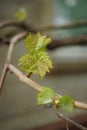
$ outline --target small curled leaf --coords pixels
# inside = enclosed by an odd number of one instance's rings
[[[75,109],[74,104],[74,100],[69,96],[62,96],[61,98],[60,96],[59,103],[59,107],[69,112],[71,112]]]
[[[45,104],[52,103],[54,98],[55,98],[55,92],[52,88],[48,87],[44,87],[42,91],[37,95],[37,103],[40,104]]]
[[[49,39],[47,36],[43,35],[42,36],[39,32],[35,34],[29,33],[29,35],[27,36],[25,41],[27,49],[29,53],[34,53],[36,51],[45,51],[46,48],[49,43],[50,45],[51,40],[50,36]]]

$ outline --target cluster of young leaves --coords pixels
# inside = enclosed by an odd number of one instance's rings
[[[26,20],[28,16],[27,12],[25,8],[20,8],[14,15],[15,18],[20,21],[25,21]]]
[[[37,95],[37,103],[39,104],[43,104],[44,105],[45,104],[52,103],[58,107],[55,108],[60,108],[65,110],[69,112],[71,112],[75,109],[74,104],[74,100],[69,96],[62,96],[58,99],[54,98],[56,97],[56,93],[55,92],[52,88],[48,87],[44,87],[42,91]]]
[[[33,73],[36,74],[40,75],[41,79],[42,78],[44,77],[46,73],[50,71],[50,70],[48,69],[53,68],[51,59],[50,58],[46,50],[46,46],[51,43],[51,38],[45,37],[47,36],[42,35],[39,33],[35,34],[29,33],[29,34],[26,38],[25,42],[28,53],[22,56],[19,60],[19,66],[29,74]],[[60,98],[56,99],[55,96],[56,98],[56,93],[52,88],[48,87],[43,87],[43,89],[37,96],[37,103],[40,104],[47,104],[52,103],[58,107],[70,112],[74,110],[74,101],[71,97],[67,96],[61,96]]]
[[[42,78],[47,74],[45,73],[50,72],[50,68],[53,68],[52,62],[46,50],[46,47],[49,43],[50,45],[51,40],[52,39],[47,37],[43,35],[42,35],[39,33],[35,34],[29,33],[29,34],[26,38],[25,42],[28,53],[22,56],[19,60],[19,66],[29,74],[33,73],[36,74],[40,75],[41,79]]]

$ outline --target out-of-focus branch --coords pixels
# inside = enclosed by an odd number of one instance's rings
[[[65,46],[78,45],[82,46],[87,45],[87,35],[81,35],[76,37],[70,38],[69,38],[61,40],[57,40],[53,39],[52,42],[46,47],[50,50],[53,50],[60,47]],[[9,44],[10,42],[8,39],[0,38],[1,43]]]
[[[67,29],[71,29],[83,27],[87,26],[87,20],[83,20],[81,21],[77,21],[64,24],[60,25],[45,25],[37,26],[37,30],[39,30],[43,32],[43,31],[47,31],[58,30]]]
[[[87,45],[87,35],[79,35],[81,36],[72,37],[74,38],[69,38],[61,40],[54,40],[48,45],[48,49],[52,50],[60,47],[63,46],[77,45],[83,45],[81,46],[86,45]]]
[[[23,29],[29,32],[37,33],[36,32],[38,31],[36,30],[32,27],[30,27],[32,26],[24,22],[17,21],[11,20],[6,20],[8,21],[1,22],[0,25],[0,30],[6,27],[18,27]]]
[[[61,40],[53,39],[53,42],[52,40],[51,44],[48,45],[48,49],[50,49],[50,50],[58,48],[62,46],[78,45],[87,45],[87,35],[81,35],[79,36],[78,36],[66,39]],[[0,30],[6,27],[10,27],[10,26],[14,27],[12,26],[18,27],[23,29],[27,32],[30,32],[35,33],[39,31],[40,31],[39,27],[36,28],[31,26],[31,25],[28,24],[24,22],[17,21],[7,20],[9,21],[5,21],[1,23],[0,24]],[[74,28],[78,27],[87,26],[87,20],[83,20],[85,21],[79,21],[66,24],[60,26],[60,24],[57,28],[61,29]],[[9,40],[4,38],[0,37],[0,39],[1,43],[5,42],[3,43],[9,43]],[[40,27],[42,28],[43,31],[44,29],[44,27]],[[55,27],[56,29],[56,26]]]
[[[82,130],[87,130],[87,128],[72,120],[64,116],[60,113],[57,113],[57,116],[62,119],[65,120],[65,121],[70,123],[70,124],[75,126]]]
[[[29,31],[37,33],[35,32],[39,31],[43,31],[41,32],[46,31],[54,30],[63,29],[69,29],[83,27],[87,26],[87,20],[77,21],[64,24],[60,25],[44,25],[46,26],[43,25],[39,26],[35,27],[37,26],[31,27],[31,25],[27,24],[28,23],[13,20],[7,20],[5,21],[0,23],[0,29],[11,26],[21,27],[21,28],[26,30]]]

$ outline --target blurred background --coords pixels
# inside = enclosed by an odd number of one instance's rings
[[[31,128],[35,128],[58,120],[55,109],[54,108],[50,109],[49,109],[42,107],[36,107],[36,96],[38,92],[32,88],[20,82],[15,75],[8,73],[5,80],[2,92],[0,96],[0,130],[26,130]],[[53,61],[54,67],[54,68],[51,73],[46,76],[43,80],[39,79],[39,77],[34,75],[31,76],[31,78],[38,82],[42,85],[47,86],[49,86],[55,89],[59,94],[72,96],[74,99],[85,102],[87,103],[87,46],[80,46],[76,45],[78,46],[61,47],[54,50],[49,51],[49,53]],[[81,20],[86,20],[87,18],[87,1],[85,0],[25,0],[0,0],[0,22],[4,21],[5,20],[13,19],[14,20],[13,16],[15,12],[21,8],[25,8],[27,10],[28,14],[28,18],[27,22],[28,22],[33,26],[37,26],[53,24],[58,25]],[[87,34],[87,27],[72,29],[57,30],[55,31],[47,31],[42,33],[50,35],[53,37],[57,39],[62,39],[69,38],[83,34]],[[18,60],[26,51],[24,44],[24,40],[17,43],[14,49],[14,50],[12,62],[16,67],[18,64]],[[4,45],[0,47],[0,76],[1,74],[6,57],[8,48],[8,46]],[[70,113],[62,112],[66,115],[71,116],[75,116],[84,113],[84,111],[78,110],[77,109],[74,113]],[[2,32],[0,32],[1,36]]]

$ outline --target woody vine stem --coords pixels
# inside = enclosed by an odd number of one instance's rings
[[[22,39],[26,36],[27,36],[29,29],[28,27],[28,30],[20,33],[16,35],[12,38],[11,39],[10,41],[9,39],[9,46],[6,60],[2,73],[0,80],[0,93],[1,91],[3,86],[4,80],[8,71],[10,71],[18,77],[20,81],[24,82],[26,84],[30,87],[30,86],[38,91],[42,91],[43,87],[43,86],[34,81],[28,77],[25,76],[27,75],[25,75],[11,63],[13,50],[14,48],[15,43]],[[87,110],[87,104],[85,103],[84,103],[77,101],[74,100],[74,104],[76,108],[84,110]],[[83,127],[80,126],[80,129],[85,130],[87,130],[87,128]],[[65,120],[70,122],[70,120],[66,120],[66,118],[62,117],[64,116],[58,115]],[[57,94],[58,97],[63,96],[57,93]],[[34,31],[35,34],[37,31]],[[3,27],[1,26],[0,26],[1,28]],[[73,124],[73,122],[70,123]],[[79,125],[76,126],[79,127]],[[2,38],[1,40],[3,40]]]
[[[8,69],[12,72],[23,82],[27,84],[35,89],[39,91],[42,91],[43,86],[39,84],[27,77],[18,69],[13,65],[11,63],[12,56],[14,45],[17,41],[25,37],[27,34],[26,32],[21,32],[23,33],[20,33],[13,37],[10,41],[8,52],[6,61],[2,74],[0,81],[0,88],[2,88],[6,74]],[[80,109],[87,110],[87,104],[81,102],[75,101],[75,107]],[[61,96],[59,94],[56,95]]]

